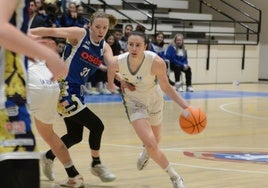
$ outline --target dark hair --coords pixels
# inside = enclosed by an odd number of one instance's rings
[[[145,32],[146,28],[142,25],[139,24],[137,25],[135,30],[138,31]]]
[[[135,31],[130,32],[130,33],[129,37],[133,35],[138,36],[139,36],[144,39],[144,41],[147,46],[146,50],[148,50],[149,44],[149,39],[145,33],[144,32],[135,30]]]
[[[153,38],[153,43],[158,46],[163,47],[164,45],[164,40],[159,44],[158,44],[156,39],[158,35],[163,35],[163,39],[165,36],[163,32],[157,32],[155,35],[154,40]]]
[[[131,27],[133,30],[133,25],[131,24],[126,24],[124,28],[125,30],[127,27]]]
[[[108,32],[105,37],[105,41],[111,36],[113,36],[115,38],[113,34],[110,32]]]

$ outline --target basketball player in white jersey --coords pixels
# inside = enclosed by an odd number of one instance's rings
[[[41,136],[58,158],[63,165],[69,178],[59,184],[67,185],[71,187],[83,187],[83,178],[74,166],[67,148],[58,135],[54,132],[53,127],[57,115],[57,103],[59,96],[60,91],[59,86],[57,81],[53,82],[50,80],[51,74],[44,61],[37,59],[29,59],[28,66],[28,71],[29,79],[28,83],[29,89],[29,100],[30,111],[34,119],[36,128]],[[52,172],[53,161],[48,159],[42,155],[41,158],[42,170],[45,176],[51,181],[55,179],[53,171]],[[41,43],[56,51],[57,45],[56,38],[51,37],[48,37],[37,40]]]
[[[144,149],[137,161],[137,166],[138,170],[142,170],[147,165],[149,158],[152,158],[163,170],[167,172],[170,177],[174,188],[185,188],[182,178],[171,165],[163,152],[159,149],[158,144],[160,140],[161,132],[161,127],[163,116],[164,97],[163,96],[162,90],[183,109],[187,108],[188,106],[187,102],[181,97],[169,83],[166,73],[166,65],[162,58],[159,57],[156,53],[149,51],[145,51],[147,46],[146,41],[146,37],[143,32],[135,31],[130,34],[128,41],[128,52],[117,56],[117,60],[115,64],[109,67],[108,73],[109,85],[109,90],[114,91],[113,82],[115,75],[120,82],[123,89],[123,99],[127,115],[136,133],[143,143]]]

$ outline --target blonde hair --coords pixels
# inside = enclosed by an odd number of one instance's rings
[[[107,18],[109,21],[109,27],[110,29],[114,27],[117,23],[117,21],[116,17],[112,16],[114,15],[108,14],[104,12],[96,11],[98,12],[93,13],[90,18],[89,20],[91,24],[92,23],[93,23],[94,20],[98,18]]]
[[[176,40],[177,38],[181,38],[182,39],[182,43],[181,48],[183,51],[184,56],[186,53],[186,49],[184,43],[184,38],[183,34],[179,33],[175,35],[173,39],[173,45],[176,49],[176,53],[177,53],[179,49],[177,45],[176,44]]]

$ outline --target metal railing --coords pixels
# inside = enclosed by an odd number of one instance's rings
[[[208,12],[214,11],[212,15],[218,14],[222,16],[224,20],[217,20],[220,22],[222,21],[226,23],[230,23],[233,24],[234,30],[233,35],[233,39],[232,39],[234,44],[238,43],[239,44],[252,44],[257,45],[259,42],[261,27],[261,25],[262,11],[256,7],[252,4],[245,0],[239,0],[240,5],[239,8],[238,7],[233,5],[234,0],[232,3],[227,2],[229,1],[223,0],[217,0],[217,2],[214,0],[209,0],[211,1],[205,0],[199,0],[200,4],[200,7],[199,12],[202,13],[205,6],[206,7]],[[251,14],[245,11],[246,10],[252,13]],[[221,9],[217,7],[219,7],[220,5]],[[254,17],[250,15],[255,15]],[[225,9],[223,10],[224,5]],[[236,42],[236,41],[240,41],[241,42]]]
[[[240,6],[238,7],[233,5],[233,0],[231,4],[226,0],[199,0],[200,3],[199,8],[199,13],[207,12],[214,15],[215,13],[221,15],[222,19],[202,20],[176,19],[177,18],[155,18],[155,11],[157,6],[146,0],[143,1],[143,7],[149,8],[147,12],[139,8],[132,3],[125,0],[121,0],[123,5],[130,7],[131,10],[135,10],[147,17],[146,23],[135,20],[135,16],[128,16],[117,7],[109,4],[104,0],[98,0],[102,5],[103,12],[108,8],[113,10],[126,17],[125,21],[143,26],[147,31],[151,31],[155,33],[159,31],[158,24],[161,23],[161,19],[164,19],[175,28],[170,31],[165,31],[174,35],[176,31],[188,36],[190,36],[194,39],[192,43],[212,44],[222,44],[255,45],[259,43],[261,24],[262,12],[252,4],[245,0],[239,0],[240,5],[244,5],[246,9],[254,12],[253,17]],[[226,10],[232,10],[237,16],[235,17],[230,14]],[[227,7],[225,11],[218,8],[219,4],[222,9],[223,6]],[[195,30],[195,26],[199,26],[199,29]],[[222,28],[222,30],[214,28]],[[203,25],[203,30],[200,29]],[[227,28],[234,28],[230,29]]]
[[[109,8],[117,12],[125,17],[128,21],[128,22],[135,23],[135,24],[143,26],[146,30],[151,31],[154,29],[154,22],[155,24],[154,18],[155,20],[154,13],[157,6],[153,4],[147,0],[144,0],[144,2],[147,6],[145,7],[148,7],[151,14],[148,13],[144,11],[144,10],[137,7],[133,5],[134,4],[124,0],[122,0],[122,5],[124,4],[130,7],[131,7],[132,10],[135,10],[147,17],[147,22],[150,23],[150,27],[149,27],[143,23],[134,19],[134,18],[127,15],[123,12],[119,10],[115,7],[109,4],[107,4],[105,0],[97,0],[102,3],[103,11],[104,11],[108,8]]]

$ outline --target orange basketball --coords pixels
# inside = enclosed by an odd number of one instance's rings
[[[207,122],[206,113],[199,108],[191,107],[186,108],[188,109],[183,110],[183,111],[180,115],[179,119],[179,123],[181,128],[185,133],[192,134],[197,134],[203,131],[205,128],[207,124]]]

